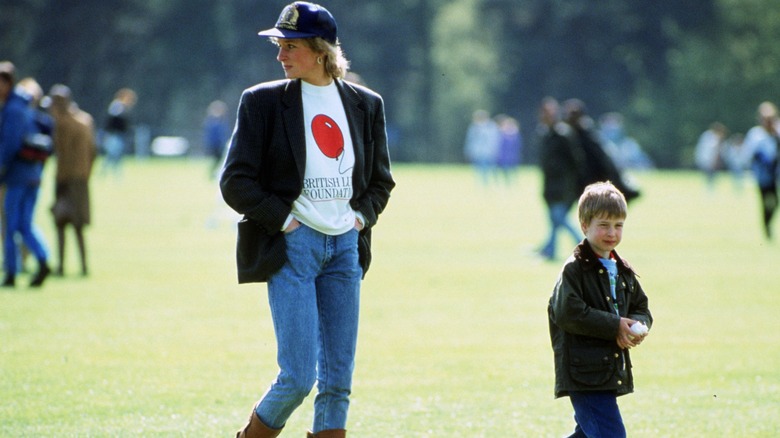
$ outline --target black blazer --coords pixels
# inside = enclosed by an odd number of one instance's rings
[[[220,180],[221,193],[228,205],[245,217],[239,226],[244,228],[255,227],[260,228],[256,242],[239,242],[238,257],[239,282],[265,281],[286,263],[286,249],[281,229],[292,208],[292,204],[302,192],[306,156],[305,133],[300,80],[281,80],[259,84],[244,91],[239,105],[235,127]],[[360,234],[359,245],[360,262],[365,276],[371,261],[370,239],[372,227],[388,202],[391,191],[395,185],[391,173],[385,126],[384,105],[381,96],[367,88],[349,82],[335,80],[344,106],[355,153],[355,164],[352,177],[353,195],[350,201],[352,208],[363,215],[367,223]],[[242,257],[242,245],[246,251],[256,247],[261,253],[260,266],[247,266],[247,262],[257,257]]]

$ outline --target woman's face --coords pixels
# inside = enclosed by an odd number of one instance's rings
[[[318,57],[324,57],[323,55],[312,50],[306,42],[302,39],[278,39],[277,41],[279,48],[277,59],[281,64],[287,79],[300,79],[309,83],[320,86],[327,85],[331,82],[331,78],[326,74],[324,65],[317,62]]]

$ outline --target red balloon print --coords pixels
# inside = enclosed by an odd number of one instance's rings
[[[337,159],[341,155],[344,149],[344,138],[341,130],[334,120],[326,115],[321,114],[314,117],[311,126],[312,134],[318,147],[326,157]]]

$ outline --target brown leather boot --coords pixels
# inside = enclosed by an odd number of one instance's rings
[[[236,433],[236,438],[275,438],[281,433],[282,429],[272,429],[267,426],[260,420],[255,411],[255,408],[253,408],[247,425],[241,430]]]
[[[319,432],[315,434],[311,432],[307,432],[307,438],[346,438],[346,430],[342,429],[330,429],[328,430],[324,430]]]

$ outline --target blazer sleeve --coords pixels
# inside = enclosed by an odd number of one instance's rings
[[[373,226],[389,201],[390,193],[395,185],[391,172],[391,167],[387,140],[385,115],[383,99],[378,94],[372,93],[367,95],[372,103],[366,126],[368,132],[364,133],[365,170],[362,175],[361,183],[365,188],[352,203],[352,207],[363,215],[367,222],[366,226]]]
[[[291,210],[291,204],[280,197],[278,191],[271,188],[267,181],[276,176],[275,173],[286,166],[276,160],[274,166],[280,168],[271,170],[269,164],[271,160],[268,153],[276,118],[273,89],[250,89],[243,92],[237,112],[236,123],[231,139],[220,181],[220,187],[223,198],[230,207],[254,221],[269,235],[278,233]],[[293,173],[290,178],[297,178],[297,174]]]

